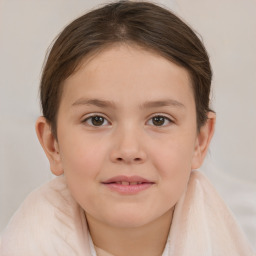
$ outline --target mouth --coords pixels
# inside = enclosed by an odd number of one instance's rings
[[[119,192],[117,193],[124,194],[136,194],[140,192],[150,188],[151,187],[156,183],[152,181],[150,181],[139,176],[130,176],[132,177],[124,176],[116,176],[101,183],[104,185],[112,191]]]

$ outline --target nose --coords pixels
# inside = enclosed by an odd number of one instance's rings
[[[145,150],[143,149],[143,145],[141,136],[136,131],[132,130],[124,129],[124,131],[120,132],[119,133],[114,135],[114,139],[113,139],[115,142],[110,154],[111,161],[115,163],[136,164],[141,164],[145,162],[147,157]]]

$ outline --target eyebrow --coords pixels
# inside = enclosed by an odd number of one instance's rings
[[[115,104],[111,101],[106,100],[94,99],[90,99],[82,98],[80,99],[79,99],[72,104],[72,106],[88,105],[92,105],[103,108],[115,108]]]
[[[164,100],[148,101],[147,101],[140,105],[141,110],[142,109],[149,108],[163,107],[168,106],[181,108],[185,108],[184,104],[183,104],[180,102],[173,99],[162,99]],[[107,100],[96,99],[92,99],[80,98],[72,104],[72,106],[91,105],[93,105],[102,108],[116,108],[116,104],[114,102]]]
[[[148,101],[142,104],[141,107],[142,108],[150,108],[161,107],[170,106],[174,107],[185,108],[185,105],[180,102],[173,99],[163,99],[165,100],[149,101]]]

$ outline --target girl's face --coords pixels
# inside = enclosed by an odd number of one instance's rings
[[[190,173],[193,168],[198,168],[200,164],[199,155],[200,134],[197,133],[195,103],[189,74],[185,69],[152,52],[141,49],[135,46],[115,45],[84,61],[79,69],[64,82],[64,88],[58,114],[57,125],[58,142],[56,142],[59,158],[59,167],[63,169],[67,184],[74,198],[91,218],[99,222],[116,227],[138,227],[152,222],[161,218],[164,214],[172,211],[175,204],[186,188]]]

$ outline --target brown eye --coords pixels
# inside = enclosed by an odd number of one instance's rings
[[[104,122],[104,118],[100,116],[96,116],[92,117],[92,124],[95,126],[101,126]]]
[[[162,126],[163,125],[165,121],[165,117],[161,116],[156,116],[152,118],[152,121],[155,126]]]
[[[103,117],[98,115],[93,116],[89,117],[83,122],[85,122],[91,126],[104,126],[108,124],[108,120],[107,122],[106,118]]]
[[[164,116],[159,115],[152,117],[148,122],[149,125],[158,126],[166,126],[172,122],[169,118],[168,118]]]

